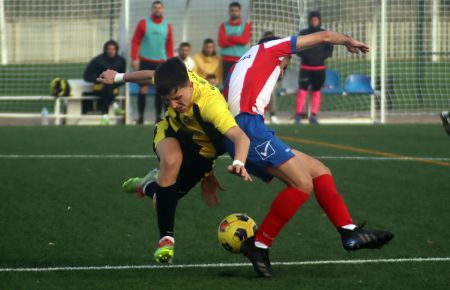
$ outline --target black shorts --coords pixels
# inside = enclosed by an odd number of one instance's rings
[[[141,60],[139,63],[139,70],[156,70],[156,69],[159,64],[159,63],[150,62],[146,62]]]
[[[160,63],[148,62],[140,61],[139,64],[139,70],[151,70],[155,71],[159,64]],[[152,82],[153,84],[153,81]]]
[[[178,196],[180,198],[187,194],[199,181],[213,170],[214,164],[216,158],[206,158],[199,154],[200,147],[192,141],[192,137],[188,134],[175,132],[170,126],[163,128],[160,126],[156,126],[155,129],[153,147],[156,155],[156,145],[160,140],[168,137],[172,137],[178,140],[182,153],[183,158],[180,170],[177,179],[177,183],[179,191]]]
[[[301,69],[299,75],[299,85],[300,89],[304,90],[308,90],[309,86],[311,86],[311,90],[313,91],[317,91],[321,89],[324,83],[325,79],[325,70],[309,70]]]

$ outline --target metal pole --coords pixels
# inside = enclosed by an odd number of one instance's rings
[[[123,6],[124,12],[124,24],[125,34],[124,38],[126,42],[130,42],[129,31],[129,24],[130,20],[129,13],[129,0],[124,0],[124,8]],[[130,94],[129,83],[125,83],[125,124],[130,124],[131,122],[130,100]],[[128,66],[130,66],[130,60],[129,62],[128,60]],[[127,59],[130,59],[128,55]]]
[[[1,60],[2,65],[7,65],[8,63],[7,45],[6,40],[6,24],[5,11],[4,6],[5,8],[4,0],[0,0],[0,33],[1,37],[0,41],[1,51],[1,56],[2,62]]]
[[[377,17],[378,19],[377,11],[375,8],[374,10],[372,22],[372,26],[371,45],[370,50],[371,48],[371,83],[372,89],[376,89],[376,54],[378,50],[377,47],[377,32],[378,34],[377,27]],[[371,98],[371,119],[374,123],[375,119],[375,102],[374,95],[372,95]]]
[[[439,60],[439,56],[438,52],[439,48],[438,46],[439,40],[439,0],[433,0],[432,5],[432,18],[431,16],[432,24],[432,39],[431,37],[432,43],[432,60],[433,62],[437,62]]]
[[[110,0],[110,7],[109,24],[109,39],[113,39],[113,32],[114,18],[113,20],[114,14],[114,0]]]
[[[189,24],[188,17],[189,17],[188,12],[189,8],[190,0],[186,0],[184,12],[183,24],[182,39],[183,42],[187,41],[188,37],[187,35],[188,31],[188,22]]]
[[[417,35],[416,44],[416,93],[416,97],[419,105],[423,105],[423,98],[422,85],[425,79],[424,54],[424,22],[425,24],[424,15],[425,11],[424,10],[424,0],[418,0],[417,22],[416,35]]]
[[[60,106],[60,98],[55,98],[54,111],[55,121],[54,121],[57,126],[61,125],[61,121]]]
[[[386,12],[387,0],[382,0],[381,7],[381,44],[380,48],[381,52],[381,70],[380,83],[381,81],[380,89],[381,93],[380,100],[380,120],[383,125],[386,121],[385,112],[385,73],[386,51]]]

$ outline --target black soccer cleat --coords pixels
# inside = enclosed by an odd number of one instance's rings
[[[343,246],[345,250],[350,251],[354,251],[362,249],[373,249],[380,248],[384,245],[388,243],[394,236],[391,232],[380,230],[367,230],[363,229],[364,224],[357,227],[353,230],[349,230],[341,228],[338,229],[339,234],[340,233]]]
[[[448,112],[442,112],[440,115],[443,125],[444,129],[449,136],[450,134],[450,111]]]
[[[254,245],[254,235],[243,242],[242,243],[240,248],[240,252],[244,254],[251,262],[253,266],[255,271],[257,272],[260,277],[269,278],[273,276],[270,263],[269,256],[269,249],[265,249],[259,248]]]

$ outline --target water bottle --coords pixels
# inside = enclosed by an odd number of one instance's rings
[[[47,126],[48,124],[49,126],[49,113],[47,107],[43,107],[41,111],[41,125]]]

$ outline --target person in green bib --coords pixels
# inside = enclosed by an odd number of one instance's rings
[[[149,17],[140,20],[137,25],[132,39],[131,50],[132,65],[135,70],[156,70],[156,67],[167,59],[174,57],[173,44],[173,39],[172,26],[163,18],[164,8],[162,1],[155,1],[152,3],[151,14]],[[137,124],[143,124],[144,120],[144,114],[148,89],[148,85],[140,85],[138,97],[138,115]],[[161,97],[155,93],[155,124],[161,120],[161,116],[163,105]]]
[[[218,37],[218,42],[221,49],[223,76],[225,80],[230,69],[241,57],[247,50],[247,46],[251,37],[251,24],[241,20],[241,4],[238,2],[233,2],[229,4],[229,15],[230,17],[228,21],[222,23],[219,28]]]

